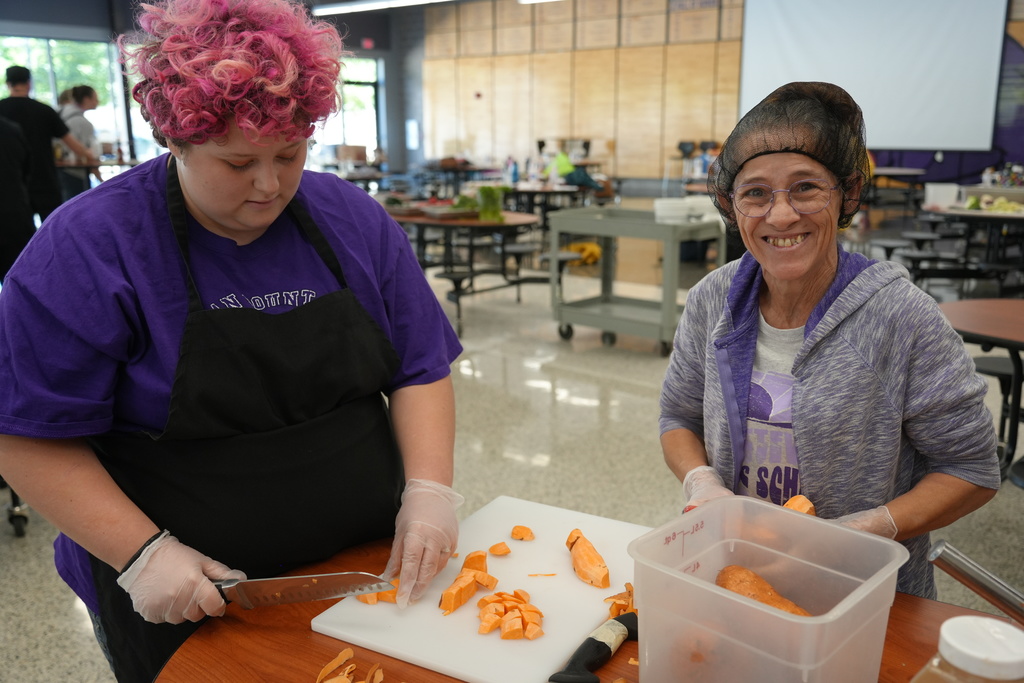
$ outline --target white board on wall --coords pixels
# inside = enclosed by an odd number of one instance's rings
[[[876,149],[970,151],[988,151],[991,147],[1007,13],[1007,0],[814,0],[745,0],[740,90],[740,115],[748,111],[775,88],[788,82],[814,80],[836,83],[848,91],[864,110],[869,148]]]

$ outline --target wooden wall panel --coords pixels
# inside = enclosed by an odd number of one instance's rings
[[[491,164],[496,158],[494,131],[494,107],[495,103],[494,88],[493,57],[467,57],[456,60],[456,77],[458,96],[458,135],[464,154],[477,164]]]
[[[494,52],[494,42],[495,34],[494,29],[486,28],[482,29],[475,29],[471,31],[459,31],[459,56],[491,56]]]
[[[428,59],[445,58],[452,58],[458,55],[458,44],[459,34],[456,32],[441,32],[428,34],[425,38],[425,55]]]
[[[571,73],[572,55],[569,51],[555,53],[540,53],[533,55],[532,66],[532,106],[531,115],[533,136],[538,139],[569,137],[571,130]]]
[[[619,0],[577,0],[576,11],[577,19],[619,18]]]
[[[535,137],[532,130],[531,111],[532,94],[531,79],[523,76],[529,71],[531,58],[520,56],[500,56],[494,58],[494,121],[496,157],[501,161],[511,155],[521,164],[529,156],[535,153]]]
[[[500,27],[505,26],[529,25],[533,23],[534,11],[534,6],[530,4],[521,4],[514,0],[495,0],[495,12],[496,26]]]
[[[432,158],[467,153],[482,164],[490,157],[499,162],[511,154],[521,161],[528,155],[536,156],[536,139],[591,138],[591,156],[608,160],[602,171],[625,178],[661,178],[665,159],[677,156],[680,140],[724,140],[737,121],[743,0],[566,0],[538,5],[520,5],[514,0],[473,0],[425,7],[424,120],[423,140],[425,156]]]
[[[459,151],[456,83],[455,59],[436,59],[423,61],[423,143],[425,159],[433,159],[457,155]]]
[[[570,22],[574,21],[574,14],[575,4],[574,0],[562,0],[558,2],[547,2],[535,5],[535,21],[536,25]]]
[[[512,54],[529,55],[533,50],[533,25],[498,26],[495,30],[495,55],[508,55]]]
[[[454,32],[458,30],[458,5],[453,3],[451,4],[435,4],[429,5],[424,8],[424,15],[425,27],[427,34],[442,32]]]
[[[462,2],[457,5],[459,14],[459,30],[465,30],[489,29],[494,27],[494,4],[493,0],[474,0],[470,2]]]
[[[617,125],[616,130],[617,174],[627,177],[660,177],[662,171],[661,156],[658,152],[662,138],[665,55],[665,45],[656,47],[620,48],[618,52],[619,59],[617,73]]]
[[[715,101],[715,85],[716,79],[715,62],[716,56],[713,43],[669,45],[666,49],[664,136],[662,147],[663,158],[672,159],[679,156],[678,143],[683,140],[698,142],[712,139]]]
[[[741,41],[722,41],[716,44],[717,52],[717,68],[716,72],[714,125],[711,139],[722,143],[738,122]]]
[[[617,49],[578,51],[573,55],[573,92],[571,137],[592,140],[590,157],[602,162],[601,172],[611,176],[615,174],[616,99]]]

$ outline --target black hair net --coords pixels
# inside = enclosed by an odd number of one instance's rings
[[[803,154],[822,164],[836,177],[843,198],[838,223],[840,228],[847,228],[860,207],[862,194],[866,194],[871,174],[862,111],[849,94],[837,85],[821,82],[794,82],[780,87],[751,109],[738,123],[723,145],[719,156],[709,171],[708,188],[712,198],[729,227],[736,228],[736,215],[729,196],[738,173],[747,161],[766,154],[790,152]]]

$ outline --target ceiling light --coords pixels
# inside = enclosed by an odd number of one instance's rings
[[[312,11],[314,15],[321,16],[388,9],[445,2],[449,2],[453,0],[355,0],[351,2],[344,2],[314,6]]]

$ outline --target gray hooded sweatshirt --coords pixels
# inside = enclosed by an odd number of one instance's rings
[[[908,491],[928,472],[941,472],[984,487],[999,489],[1000,481],[994,421],[984,402],[987,387],[961,341],[930,296],[911,283],[905,268],[892,262],[878,262],[840,250],[837,276],[805,325],[804,339],[793,365],[792,425],[800,472],[801,492],[815,504],[818,516],[830,519],[884,505]],[[706,276],[688,293],[662,390],[660,432],[684,428],[704,439],[709,462],[735,491],[746,438],[747,404],[758,331],[758,293],[763,282],[760,265],[749,253]],[[929,598],[936,598],[932,567],[927,559],[930,537],[926,534],[904,541],[911,557],[899,572],[896,590]]]

